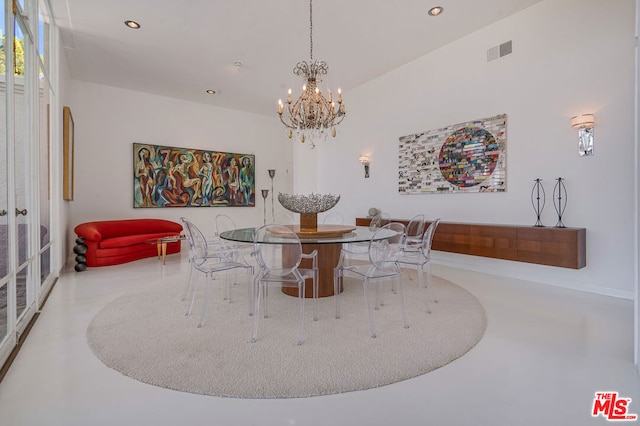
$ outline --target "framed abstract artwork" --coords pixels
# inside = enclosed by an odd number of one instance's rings
[[[70,107],[66,106],[63,109],[63,200],[73,201],[74,197],[74,121],[72,116]]]
[[[133,169],[134,208],[175,207],[213,207],[217,206],[238,207],[255,207],[255,156],[253,155],[135,143],[133,143]]]
[[[505,113],[497,116],[467,122],[405,136],[399,138],[399,193],[404,194],[479,192],[506,192],[506,129],[507,117]]]

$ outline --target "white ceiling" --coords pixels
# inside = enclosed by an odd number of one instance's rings
[[[302,0],[50,0],[55,21],[61,28],[71,78],[267,115],[276,114],[278,98],[285,97],[287,88],[293,87],[294,97],[303,83],[291,72],[297,61],[309,60],[309,1]],[[540,0],[332,0],[316,0],[313,4],[313,57],[329,63],[329,73],[324,83],[334,90],[339,86],[346,92],[345,101],[348,109],[348,91],[370,80],[468,34],[536,3]],[[427,16],[427,10],[436,5],[444,6],[444,13],[438,17]],[[128,29],[123,22],[130,19],[139,22],[143,28],[136,30]],[[206,89],[216,89],[216,95],[205,94]],[[239,69],[232,64],[237,60],[243,64]],[[497,44],[507,40],[495,40]]]

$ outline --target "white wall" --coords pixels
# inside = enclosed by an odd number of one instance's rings
[[[286,171],[291,162],[291,143],[285,136],[276,119],[133,91],[73,80],[71,106],[75,124],[75,199],[70,204],[71,216],[68,232],[72,234],[75,225],[87,221],[152,217],[178,221],[181,216],[188,217],[208,235],[213,235],[215,214],[230,214],[239,226],[254,226],[263,224],[263,200],[259,189],[270,189],[271,183],[267,170],[273,168],[277,170],[274,181],[275,191],[290,192],[292,171]],[[133,208],[133,142],[251,154],[256,155],[256,207],[236,207]],[[267,210],[270,218],[271,201],[269,196]],[[276,214],[279,205],[276,199]]]
[[[535,178],[542,178],[549,196],[542,220],[548,226],[557,221],[550,197],[555,177],[567,178],[568,206],[563,218],[566,225],[587,228],[587,267],[579,271],[436,252],[436,261],[557,285],[633,298],[634,226],[633,156],[634,0],[546,0],[524,11],[485,28],[345,94],[348,116],[340,127],[338,137],[319,145],[312,154],[292,153],[291,144],[275,119],[73,80],[71,101],[76,130],[76,170],[75,201],[70,202],[69,234],[77,223],[92,220],[144,217],[158,217],[176,220],[184,214],[211,232],[216,212],[232,213],[240,226],[262,223],[262,200],[258,192],[256,208],[231,208],[132,209],[132,142],[140,142],[256,154],[256,188],[271,188],[266,169],[276,168],[276,192],[333,192],[343,196],[337,207],[347,218],[365,215],[370,206],[380,207],[395,217],[408,218],[420,212],[448,221],[529,225],[536,222],[529,195]],[[452,194],[400,196],[397,191],[398,143],[399,136],[502,113],[508,113],[507,192],[502,194]],[[581,159],[577,154],[576,131],[570,127],[569,117],[582,113],[596,113],[595,157]],[[487,63],[486,50],[508,40],[513,40],[513,54]],[[358,158],[362,153],[371,155],[371,178],[365,180]]]
[[[52,208],[53,214],[52,219],[56,228],[56,236],[60,241],[59,248],[61,252],[55,253],[53,269],[62,269],[67,258],[67,254],[71,252],[75,243],[75,234],[67,231],[74,228],[70,221],[70,210],[71,202],[62,200],[63,175],[63,107],[69,104],[71,96],[71,80],[65,52],[58,32],[56,32],[53,45],[58,49],[56,57],[58,64],[52,68],[58,71],[54,80],[57,107],[52,110],[51,127],[54,136],[52,140],[52,152],[56,153],[56,158],[52,163],[54,178],[52,184],[53,203]]]
[[[459,222],[533,225],[536,219],[530,199],[534,178],[542,178],[547,194],[547,205],[542,216],[544,225],[553,226],[558,218],[552,204],[554,178],[566,178],[568,202],[563,221],[567,226],[587,228],[587,268],[573,270],[436,252],[436,260],[462,267],[629,298],[633,298],[634,258],[634,52],[634,0],[605,1],[597,0],[546,0],[344,94],[349,116],[342,122],[339,137],[317,147],[318,191],[342,194],[342,198],[337,208],[348,218],[365,216],[369,207],[377,206],[397,218],[409,218],[418,213],[426,213],[429,218],[441,217],[445,221]],[[507,193],[400,195],[397,190],[398,137],[501,113],[507,113]],[[570,127],[570,117],[582,113],[596,114],[595,156],[580,158],[577,153],[577,132]],[[487,63],[486,50],[509,40],[513,42],[513,54]],[[371,177],[366,180],[358,158],[363,153],[371,156]]]

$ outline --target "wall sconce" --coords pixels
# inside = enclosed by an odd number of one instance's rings
[[[364,165],[365,177],[365,178],[369,178],[369,169],[370,161],[368,156],[364,155],[363,155],[359,157],[359,161]]]
[[[593,128],[594,124],[594,114],[581,114],[583,115],[578,115],[571,118],[571,126],[578,129],[579,147],[579,156],[593,156],[594,140]]]

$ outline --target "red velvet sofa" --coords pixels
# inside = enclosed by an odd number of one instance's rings
[[[179,224],[171,221],[158,219],[131,219],[125,220],[100,221],[83,223],[75,227],[74,231],[79,237],[84,239],[84,243],[87,247],[86,255],[86,265],[90,267],[116,265],[158,255],[157,246],[149,241],[157,238],[180,235],[183,227]],[[181,249],[181,241],[167,243],[167,254],[179,253]]]

